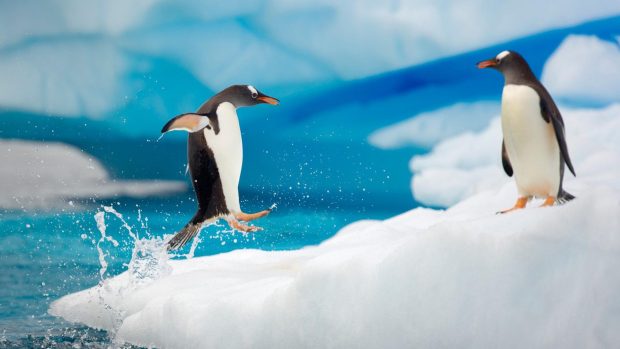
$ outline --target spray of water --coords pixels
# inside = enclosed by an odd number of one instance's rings
[[[171,269],[167,262],[169,258],[165,246],[165,239],[158,237],[150,238],[148,237],[140,238],[138,232],[133,230],[121,213],[120,213],[110,206],[103,206],[103,210],[96,213],[95,218],[101,237],[97,245],[101,267],[100,273],[102,281],[105,282],[105,274],[108,264],[105,258],[110,254],[105,253],[101,247],[101,243],[105,241],[111,241],[114,247],[118,247],[118,242],[106,234],[106,229],[105,214],[110,214],[115,217],[122,223],[122,227],[133,240],[132,255],[130,262],[127,265],[129,274],[132,280],[132,285],[137,286],[146,284],[170,273]],[[142,228],[148,228],[139,210],[139,215],[138,219],[141,224]]]
[[[138,288],[143,287],[162,277],[170,274],[172,270],[168,263],[169,257],[166,250],[166,241],[160,237],[154,238],[145,237],[140,239],[138,232],[133,230],[124,217],[111,206],[102,206],[103,210],[97,212],[94,216],[98,230],[101,236],[96,245],[101,267],[99,272],[100,276],[99,286],[97,290],[100,304],[110,315],[114,321],[114,328],[109,334],[112,341],[115,341],[115,333],[122,324],[123,315],[121,311],[105,301],[110,293],[115,293],[121,300],[123,296],[132,292]],[[127,265],[130,282],[117,289],[112,288],[105,276],[108,266],[106,258],[110,256],[110,252],[105,252],[102,244],[109,241],[115,249],[120,244],[107,233],[106,214],[111,215],[122,223],[122,227],[133,240],[132,254],[131,259]],[[143,229],[147,227],[139,211],[139,220]]]
[[[197,234],[194,238],[190,247],[190,250],[186,256],[189,259],[193,258],[195,253],[195,251],[198,245],[202,240],[200,237],[201,232],[203,228],[199,230]]]
[[[105,274],[107,270],[108,264],[105,258],[109,255],[104,252],[104,251],[100,245],[106,241],[111,242],[114,247],[118,247],[119,243],[114,239],[110,236],[106,236],[105,212],[98,211],[94,216],[97,226],[101,236],[96,244],[96,248],[97,248],[100,266],[101,266],[99,271],[100,277],[100,283],[103,283],[105,279]]]

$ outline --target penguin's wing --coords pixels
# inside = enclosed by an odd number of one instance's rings
[[[509,177],[512,177],[513,173],[513,171],[508,155],[506,150],[504,141],[502,141],[502,163],[504,170]]]
[[[181,130],[189,132],[196,132],[200,130],[209,125],[209,119],[208,115],[206,115],[195,113],[184,113],[176,116],[166,123],[162,129],[160,133],[177,130]]]
[[[562,156],[567,166],[573,175],[576,175],[569,155],[565,136],[564,123],[560,111],[549,94],[544,87],[541,85],[535,89],[539,95],[540,99],[540,106],[542,117],[547,123],[551,122],[553,126],[555,134],[560,150]]]

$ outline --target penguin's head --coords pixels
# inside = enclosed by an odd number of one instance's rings
[[[492,68],[501,72],[504,76],[516,74],[521,74],[521,72],[529,72],[530,70],[529,66],[523,57],[518,53],[514,51],[510,51],[506,50],[499,53],[496,57],[486,60],[477,63],[477,67],[481,69],[486,68]]]
[[[266,95],[257,90],[256,88],[251,85],[233,85],[218,93],[218,99],[222,102],[230,102],[237,108],[241,107],[252,106],[263,103],[274,105],[278,105],[280,100]]]
[[[227,102],[233,104],[235,108],[257,105],[263,103],[274,105],[278,105],[280,100],[263,94],[254,87],[250,85],[233,85],[223,90],[217,94],[200,108],[199,112],[193,113],[187,113],[179,115],[170,120],[161,130],[162,133],[175,130],[181,130],[189,132],[196,132],[201,130],[209,125],[210,112],[214,114],[215,110],[207,111],[202,110],[205,105],[213,104],[216,107],[223,103]]]

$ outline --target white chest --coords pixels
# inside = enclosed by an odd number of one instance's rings
[[[502,129],[507,153],[515,173],[515,178],[520,194],[526,196],[555,196],[558,192],[560,181],[560,174],[559,148],[554,132],[552,124],[545,121],[541,116],[540,99],[536,91],[529,87],[521,85],[506,85],[503,90],[502,101]]]
[[[240,210],[238,187],[242,166],[243,158],[243,147],[239,122],[235,107],[230,103],[226,102],[221,104],[216,111],[218,116],[219,128],[219,133],[216,135],[212,126],[211,129],[205,128],[203,132],[207,143],[213,152],[220,176],[222,186],[228,209],[233,212],[239,212]]]

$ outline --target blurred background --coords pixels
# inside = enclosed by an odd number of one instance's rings
[[[408,162],[413,156],[426,153],[446,138],[482,130],[498,112],[502,81],[499,75],[478,72],[474,64],[509,48],[521,52],[560,102],[598,107],[618,100],[618,79],[597,80],[591,96],[575,95],[562,76],[580,59],[619,60],[618,39],[620,32],[620,2],[608,0],[545,2],[473,0],[351,1],[168,1],[164,0],[112,1],[0,1],[0,271],[0,345],[43,345],[52,338],[69,343],[104,342],[106,335],[67,324],[46,315],[49,302],[63,295],[100,282],[97,246],[103,247],[110,266],[105,275],[120,273],[131,256],[133,242],[120,220],[108,219],[108,233],[121,243],[118,248],[103,240],[92,216],[105,205],[114,207],[140,236],[160,237],[181,228],[194,213],[196,205],[186,172],[186,133],[171,133],[160,139],[160,128],[175,115],[196,110],[206,99],[231,84],[250,84],[282,101],[279,107],[262,106],[239,111],[244,144],[244,163],[240,186],[242,207],[249,212],[277,204],[279,209],[258,223],[266,230],[250,236],[226,231],[216,225],[205,229],[195,255],[206,255],[241,248],[287,249],[320,243],[347,223],[361,219],[384,219],[418,206],[445,207],[452,203],[449,198],[423,198],[412,191],[412,170]],[[586,84],[592,81],[573,71]]]

